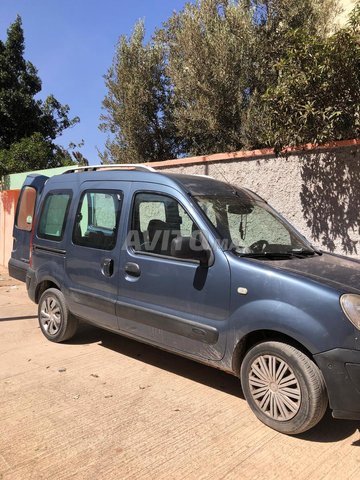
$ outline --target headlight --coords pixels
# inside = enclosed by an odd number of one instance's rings
[[[360,295],[352,294],[345,294],[340,297],[340,302],[342,309],[347,317],[352,323],[356,328],[360,330]]]

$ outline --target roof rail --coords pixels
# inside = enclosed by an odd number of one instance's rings
[[[157,172],[154,168],[141,164],[112,164],[106,165],[92,165],[80,167],[75,167],[68,170],[62,173],[65,174],[79,172],[85,172],[103,170],[133,170],[142,171]]]

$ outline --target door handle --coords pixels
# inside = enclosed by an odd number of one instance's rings
[[[140,268],[138,264],[132,262],[128,262],[125,266],[125,272],[129,275],[136,277],[139,277],[141,273],[141,272]]]
[[[102,267],[102,271],[103,275],[107,277],[111,277],[113,275],[114,271],[114,260],[110,258],[106,258],[103,260]]]

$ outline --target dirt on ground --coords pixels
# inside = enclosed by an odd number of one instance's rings
[[[38,326],[36,306],[28,299],[24,284],[10,279],[4,269],[0,271],[0,480],[101,479],[197,479],[360,479],[360,422],[333,420],[329,412],[320,424],[311,431],[296,437],[284,436],[266,427],[255,418],[243,398],[238,379],[216,370],[85,324],[73,340],[64,344],[54,344],[44,338]]]

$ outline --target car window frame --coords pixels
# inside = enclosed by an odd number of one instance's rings
[[[24,185],[21,190],[16,209],[14,225],[17,230],[24,232],[31,232],[33,229],[36,209],[38,196],[38,189],[32,185]],[[30,189],[34,190],[35,194],[35,200],[32,215],[32,219],[31,224],[29,224],[30,228],[21,228],[18,224],[20,211],[22,206],[22,200],[26,189]]]
[[[53,241],[59,243],[63,241],[66,228],[68,223],[68,219],[70,208],[72,204],[73,196],[73,190],[69,189],[55,189],[47,192],[41,204],[40,212],[38,216],[36,231],[36,238],[42,240]],[[69,195],[69,197],[65,213],[60,237],[56,237],[51,235],[44,235],[40,236],[39,233],[41,222],[42,216],[44,212],[47,200],[51,196],[60,194]]]
[[[124,204],[124,191],[112,188],[113,189],[90,188],[81,191],[76,208],[72,229],[71,238],[71,243],[73,246],[80,247],[89,248],[109,252],[113,251],[116,247],[118,240],[119,233],[120,229],[120,219]],[[107,249],[98,247],[74,242],[74,235],[77,219],[77,217],[81,210],[82,204],[83,199],[87,193],[101,193],[120,194],[121,198],[121,204],[116,216],[116,231],[114,232],[115,236],[115,241],[114,245],[111,249]]]
[[[159,195],[164,197],[168,197],[176,201],[180,205],[191,220],[197,227],[199,232],[201,232],[206,242],[207,246],[211,251],[213,256],[215,255],[212,247],[210,243],[207,239],[207,237],[199,226],[193,215],[191,215],[186,207],[185,207],[183,202],[179,200],[176,196],[169,193],[156,190],[140,189],[133,192],[131,201],[130,205],[129,216],[126,239],[126,246],[128,253],[135,255],[143,255],[147,257],[152,257],[175,261],[182,263],[188,263],[192,264],[199,265],[199,260],[195,259],[185,259],[179,258],[172,256],[166,255],[145,251],[136,251],[133,247],[129,245],[129,234],[132,230],[133,220],[133,215],[136,195],[141,194],[148,194]]]

